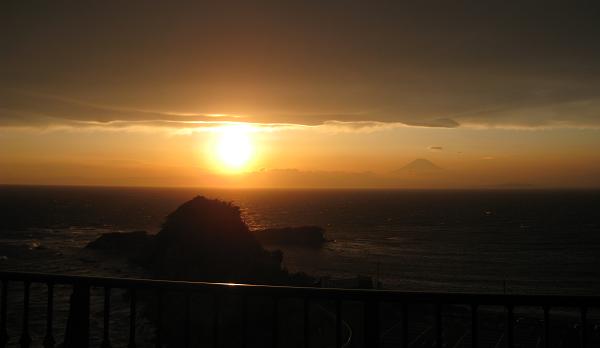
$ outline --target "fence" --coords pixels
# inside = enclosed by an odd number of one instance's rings
[[[471,347],[478,347],[479,323],[478,315],[480,306],[488,305],[501,306],[506,309],[506,342],[508,347],[515,347],[514,334],[514,308],[520,306],[534,306],[542,309],[544,318],[543,344],[549,348],[552,334],[550,324],[552,307],[571,307],[579,312],[581,324],[580,335],[580,346],[587,347],[588,309],[600,306],[600,297],[590,296],[521,295],[407,292],[380,290],[363,290],[278,286],[175,281],[92,277],[10,272],[0,272],[2,292],[0,299],[0,347],[6,347],[9,338],[7,331],[7,295],[13,283],[23,283],[22,326],[19,340],[21,347],[30,347],[31,341],[29,330],[30,310],[30,287],[33,282],[47,285],[46,335],[42,344],[47,348],[54,347],[53,323],[54,285],[68,285],[73,287],[71,298],[71,312],[65,338],[65,347],[87,347],[89,340],[89,300],[90,288],[97,287],[104,289],[104,302],[102,347],[110,347],[111,289],[127,289],[129,293],[129,348],[136,347],[136,321],[138,301],[136,294],[140,291],[150,292],[156,296],[157,314],[155,337],[156,347],[162,347],[162,298],[166,292],[180,292],[189,305],[190,294],[201,293],[219,296],[225,293],[237,295],[242,299],[242,329],[240,333],[242,345],[246,344],[248,316],[246,308],[247,299],[252,296],[268,297],[274,301],[274,318],[271,329],[273,333],[272,347],[279,347],[277,302],[283,299],[295,298],[304,302],[304,345],[309,348],[309,307],[312,301],[322,299],[335,302],[334,307],[336,346],[341,348],[346,343],[343,338],[342,304],[346,301],[360,302],[364,304],[364,346],[378,348],[381,342],[380,312],[382,303],[397,303],[402,307],[401,338],[400,347],[409,347],[408,330],[411,319],[407,306],[415,304],[425,304],[434,306],[435,347],[444,347],[444,327],[442,317],[445,305],[465,305],[470,307],[471,321]],[[183,307],[185,322],[181,323],[185,330],[183,345],[189,346],[190,324],[190,305]]]

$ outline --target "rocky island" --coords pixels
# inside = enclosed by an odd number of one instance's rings
[[[125,256],[148,269],[157,278],[162,279],[207,281],[214,282],[237,282],[271,284],[284,284],[307,285],[313,284],[314,280],[304,274],[290,274],[282,265],[282,252],[278,250],[270,251],[264,249],[261,243],[269,244],[314,246],[322,244],[325,240],[323,228],[313,226],[309,226],[251,231],[241,217],[240,208],[230,203],[199,196],[183,204],[166,217],[161,229],[155,236],[143,231],[105,233],[96,240],[88,244],[87,248],[114,253]]]
[[[105,234],[88,244],[86,248],[128,257],[148,270],[154,278],[174,280],[306,286],[319,285],[317,280],[303,273],[290,273],[282,265],[282,251],[270,251],[263,248],[261,241],[277,243],[295,243],[305,245],[318,245],[324,242],[324,230],[313,226],[251,231],[241,217],[240,208],[230,203],[199,196],[183,204],[166,217],[161,229],[155,236],[142,231]],[[169,293],[164,295],[161,313],[170,321],[163,322],[164,338],[175,346],[182,346],[180,323],[185,322],[181,309],[185,304],[180,293]],[[240,315],[239,299],[224,295],[219,297],[220,315],[220,325],[224,332],[234,331]],[[280,309],[287,313],[288,322],[281,324],[281,330],[290,331],[288,341],[301,342],[302,338],[294,334],[294,328],[302,325],[302,307],[289,303],[281,302]],[[268,331],[271,312],[256,310],[253,314],[255,321],[250,331],[252,338],[258,342],[270,340]],[[316,332],[326,327],[333,331],[335,323],[329,310],[317,305],[311,307],[311,332]],[[206,311],[206,306],[214,308],[214,296],[208,303],[199,296],[191,299],[190,306],[198,309],[197,327],[207,327],[213,324],[212,314]],[[139,292],[138,296],[149,305],[146,314],[151,320],[157,320],[154,301],[156,294]],[[205,344],[212,339],[210,334],[200,334],[192,339],[193,344]],[[252,300],[257,308],[272,307],[270,300],[258,297]],[[333,344],[330,337],[323,337],[316,334],[312,339],[320,346]],[[224,343],[232,338],[226,335],[220,338],[225,346],[235,346],[236,342]],[[75,327],[66,330],[72,333]]]

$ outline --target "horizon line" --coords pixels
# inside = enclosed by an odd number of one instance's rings
[[[220,190],[308,190],[348,191],[350,190],[365,191],[369,190],[372,191],[588,191],[600,191],[600,186],[591,186],[587,187],[573,186],[554,187],[544,186],[510,187],[488,186],[442,187],[373,187],[365,186],[331,187],[309,186],[291,186],[287,187],[271,186],[241,186],[237,187],[219,186],[165,185],[119,185],[97,184],[47,184],[25,183],[0,183],[0,187],[26,187],[69,188],[86,188],[141,189],[197,189]]]

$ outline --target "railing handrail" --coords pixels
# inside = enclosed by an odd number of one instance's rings
[[[0,301],[0,347],[5,347],[8,341],[7,320],[7,295],[10,282],[23,282],[23,322],[20,340],[21,347],[29,348],[32,338],[28,330],[29,320],[30,285],[34,283],[46,284],[48,291],[46,335],[44,339],[44,348],[55,348],[52,330],[53,314],[53,290],[56,285],[73,285],[64,347],[89,347],[90,287],[104,287],[104,306],[103,347],[110,347],[110,296],[112,288],[128,289],[130,293],[129,347],[136,347],[136,293],[144,289],[152,290],[156,299],[157,312],[155,342],[161,347],[162,299],[165,292],[180,291],[185,293],[184,345],[189,347],[190,337],[190,294],[195,293],[209,293],[214,296],[213,313],[214,341],[219,342],[219,299],[221,295],[227,293],[241,296],[242,342],[245,342],[248,324],[248,296],[271,297],[273,306],[272,335],[273,347],[279,347],[279,300],[286,298],[302,299],[303,305],[304,346],[310,346],[310,302],[317,300],[333,300],[335,304],[335,317],[336,347],[344,348],[342,303],[346,301],[363,302],[363,336],[366,346],[379,347],[382,340],[380,306],[385,302],[402,304],[401,336],[403,347],[408,347],[409,343],[409,305],[424,304],[434,305],[435,346],[439,348],[444,347],[444,326],[443,313],[445,305],[466,305],[471,307],[471,339],[473,348],[479,346],[478,308],[483,305],[503,306],[506,310],[506,322],[505,331],[508,347],[515,348],[515,307],[542,307],[544,316],[543,338],[545,347],[549,347],[551,340],[550,309],[558,307],[577,307],[580,313],[579,338],[580,346],[585,347],[588,339],[588,308],[600,307],[600,296],[513,294],[496,294],[441,292],[412,292],[393,290],[327,288],[200,282],[147,279],[117,278],[4,271],[0,271],[1,292]]]
[[[248,284],[166,280],[69,275],[26,272],[0,271],[0,280],[39,283],[66,284],[84,284],[97,287],[148,289],[162,290],[202,292],[212,292],[225,291],[250,295],[268,295],[274,297],[333,298],[344,300],[406,302],[415,303],[462,304],[532,306],[600,307],[600,296],[585,295],[513,294],[473,293],[451,292],[422,292],[391,290],[327,288]]]

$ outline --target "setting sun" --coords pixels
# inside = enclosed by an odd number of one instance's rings
[[[214,154],[219,165],[223,169],[227,171],[238,171],[244,168],[252,158],[253,152],[253,146],[249,135],[249,131],[246,127],[236,126],[221,128],[215,145]]]

